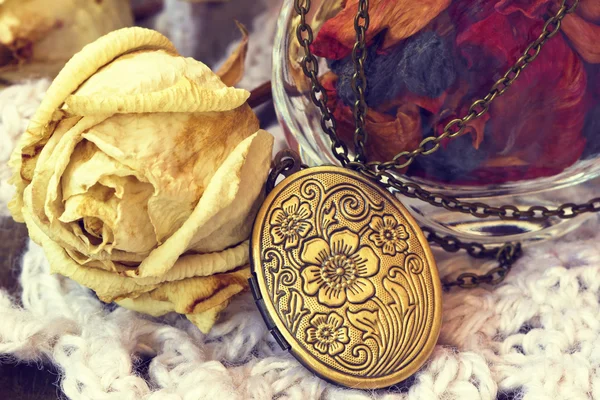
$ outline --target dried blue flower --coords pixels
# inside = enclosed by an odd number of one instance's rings
[[[377,107],[383,103],[396,99],[405,89],[418,95],[437,98],[456,80],[456,69],[448,46],[441,37],[434,32],[422,32],[406,40],[402,46],[392,50],[390,54],[382,55],[376,53],[377,42],[369,47],[365,69],[367,80],[366,102],[371,107]],[[354,64],[350,56],[341,60],[329,62],[330,69],[339,77],[337,88],[340,99],[347,105],[353,105],[356,99],[351,84],[351,80],[354,73]]]
[[[427,176],[433,178],[443,181],[454,181],[459,180],[466,181],[470,172],[478,168],[487,157],[485,151],[475,149],[472,145],[472,136],[467,134],[449,141],[446,147],[439,150],[433,156],[421,156],[416,158],[413,163],[413,168],[420,170]]]
[[[457,75],[452,56],[445,42],[434,32],[423,32],[408,39],[402,53],[403,56],[399,64],[399,74],[402,76],[408,90],[416,94],[432,98],[438,98],[456,79]]]

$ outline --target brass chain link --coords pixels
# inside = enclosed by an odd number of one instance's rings
[[[355,161],[360,162],[366,162],[365,145],[367,141],[367,132],[365,128],[365,120],[368,108],[366,103],[365,96],[367,85],[367,81],[364,64],[367,56],[366,41],[366,34],[369,24],[369,17],[368,10],[369,4],[368,0],[359,0],[358,11],[354,20],[354,26],[356,34],[356,41],[352,50],[352,57],[355,67],[355,71],[351,80],[351,87],[356,96],[354,107],[354,117],[356,125],[354,136],[354,142],[356,158]]]
[[[384,186],[409,198],[416,198],[434,206],[465,214],[470,214],[478,218],[497,217],[504,220],[542,221],[552,217],[557,217],[563,219],[569,219],[585,213],[600,212],[600,198],[594,198],[583,204],[567,203],[561,205],[555,209],[549,209],[545,206],[537,205],[532,206],[525,210],[521,210],[513,205],[503,205],[495,207],[479,202],[473,202],[461,201],[455,197],[431,192],[422,188],[417,184],[404,182],[398,179],[391,173],[387,171],[373,171],[363,164],[353,163],[347,164],[358,172],[379,182]]]
[[[310,47],[313,41],[313,32],[306,18],[311,6],[311,0],[294,0],[294,6],[296,13],[300,16],[300,21],[296,29],[296,35],[297,39],[304,50],[304,55],[301,61],[302,68],[305,75],[310,79],[312,87],[310,92],[310,96],[313,102],[319,109],[321,113],[321,126],[331,141],[331,149],[333,154],[344,167],[351,161],[348,155],[348,149],[345,143],[338,137],[336,129],[336,122],[327,105],[328,97],[318,78],[319,67],[317,59],[312,53]]]
[[[472,257],[480,259],[495,259],[499,265],[482,274],[470,272],[465,272],[460,274],[452,281],[447,281],[442,283],[445,290],[455,286],[463,288],[473,288],[478,286],[483,283],[495,285],[502,282],[511,269],[512,265],[522,254],[522,248],[520,243],[507,243],[499,248],[487,248],[481,244],[476,242],[466,243],[452,236],[448,236],[442,237],[429,228],[423,226],[422,230],[429,242],[436,244],[446,251],[453,253],[463,249]]]
[[[480,118],[487,113],[493,101],[504,94],[528,65],[536,59],[545,43],[559,32],[565,16],[574,12],[580,0],[562,0],[559,10],[546,20],[541,33],[525,50],[522,55],[492,86],[487,95],[472,102],[466,115],[448,122],[441,135],[424,138],[415,150],[399,152],[392,160],[385,162],[366,162],[365,145],[368,137],[365,127],[365,119],[368,109],[365,98],[367,81],[364,67],[367,55],[366,42],[366,33],[369,23],[368,0],[359,0],[358,11],[353,22],[357,39],[352,51],[352,57],[355,69],[351,84],[356,97],[354,112],[356,127],[354,135],[355,159],[350,160],[347,147],[337,134],[335,119],[327,107],[328,97],[318,78],[318,61],[310,49],[314,38],[312,29],[306,19],[311,4],[311,0],[294,0],[294,7],[301,19],[295,34],[305,52],[301,62],[304,74],[310,79],[312,87],[310,97],[321,112],[321,126],[330,139],[332,152],[341,164],[379,182],[388,189],[412,198],[416,198],[435,206],[483,218],[493,216],[508,220],[543,220],[553,217],[568,219],[587,212],[600,212],[600,197],[592,199],[583,204],[566,203],[553,210],[538,204],[522,211],[514,205],[490,206],[484,203],[461,201],[454,197],[428,191],[413,183],[406,183],[396,178],[390,171],[408,167],[417,156],[429,156],[438,150],[443,139],[453,139],[463,134],[468,123]],[[451,236],[441,237],[428,228],[422,228],[428,240],[451,252],[466,250],[470,256],[481,258],[495,258],[500,265],[484,274],[464,273],[451,282],[445,282],[444,287],[473,287],[483,283],[495,284],[501,282],[511,269],[512,265],[521,254],[521,244],[507,243],[499,249],[488,249],[478,243],[464,243]]]

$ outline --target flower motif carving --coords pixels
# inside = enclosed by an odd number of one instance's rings
[[[281,208],[276,208],[272,214],[270,222],[272,226],[271,234],[273,238],[273,243],[277,245],[284,243],[284,247],[287,251],[298,246],[299,240],[307,235],[311,228],[309,220],[312,216],[309,204],[305,202],[301,202],[297,196],[291,196],[287,201],[283,202]]]
[[[382,217],[374,215],[369,224],[369,226],[373,231],[369,238],[374,242],[376,246],[382,249],[384,254],[393,256],[408,249],[408,245],[407,240],[410,236],[403,225],[399,224],[395,217],[386,214]]]
[[[303,280],[303,290],[307,295],[314,296],[316,293],[318,302],[329,307],[339,307],[347,301],[356,304],[363,303],[375,294],[375,288],[373,284],[368,278],[377,274],[380,266],[380,260],[374,251],[368,246],[359,247],[359,238],[357,234],[347,229],[332,233],[328,241],[321,238],[314,238],[305,242],[300,257],[307,266],[300,272]]]
[[[322,354],[328,354],[334,356],[343,352],[346,344],[350,341],[348,334],[348,328],[343,325],[343,318],[334,311],[328,314],[316,313],[310,321],[310,325],[306,330],[306,342],[313,345],[314,348]]]
[[[441,288],[434,263],[426,249],[426,239],[403,208],[389,192],[358,174],[334,166],[302,170],[275,187],[269,196],[270,203],[260,211],[253,235],[253,263],[256,280],[254,289],[258,289],[270,318],[265,317],[284,337],[295,355],[322,376],[345,385],[360,387],[380,387],[380,382],[393,383],[404,378],[428,357],[438,336],[441,310],[437,301]]]

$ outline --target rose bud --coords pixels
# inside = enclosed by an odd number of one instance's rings
[[[51,2],[43,0],[0,0],[0,78],[9,81],[13,81],[30,77],[55,76],[72,56],[87,44],[116,29],[130,26],[133,22],[129,2],[125,0],[105,0],[101,1],[81,0],[55,0]]]
[[[26,223],[33,241],[43,246],[53,272],[64,275],[94,290],[100,299],[157,316],[173,311],[184,314],[204,332],[210,329],[218,314],[235,294],[247,288],[248,268],[248,239],[254,217],[263,195],[263,186],[269,171],[273,139],[267,132],[259,130],[258,120],[246,102],[248,91],[229,87],[205,65],[190,58],[183,58],[165,37],[156,32],[140,28],[127,28],[109,34],[87,46],[70,60],[52,84],[10,159],[17,194],[9,206],[15,219]],[[231,77],[240,64],[233,59],[220,74]],[[237,51],[235,57],[243,57],[244,51]]]

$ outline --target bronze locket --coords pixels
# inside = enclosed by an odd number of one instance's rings
[[[426,238],[415,221],[398,199],[384,189],[355,172],[344,168],[323,166],[303,170],[290,176],[277,185],[267,197],[258,214],[251,237],[251,262],[253,266],[252,290],[263,317],[278,342],[310,370],[329,381],[349,387],[368,389],[387,387],[408,378],[428,359],[438,338],[441,322],[441,285],[436,266]]]

